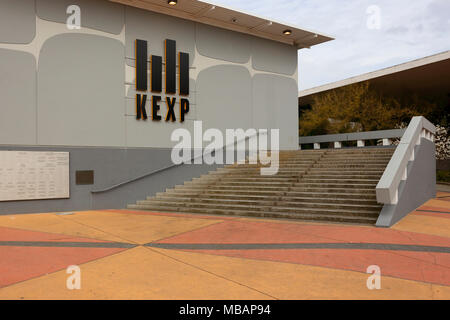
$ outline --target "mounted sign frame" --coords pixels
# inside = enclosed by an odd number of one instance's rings
[[[36,200],[51,199],[70,198],[70,165],[69,152],[48,152],[26,151],[0,151],[0,201]]]

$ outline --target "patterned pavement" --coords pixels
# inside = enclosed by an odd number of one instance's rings
[[[123,210],[86,211],[61,214],[51,213],[0,216],[0,299],[450,299],[450,193],[439,192],[436,199],[429,201],[391,228],[387,229],[363,226],[235,217],[210,216]],[[379,265],[381,272],[381,290],[369,290],[366,285],[369,275],[365,272],[370,265]],[[66,284],[69,275],[65,270],[72,265],[80,266],[81,273],[81,290],[68,290]]]

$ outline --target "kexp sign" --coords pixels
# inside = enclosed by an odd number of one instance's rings
[[[151,55],[150,60],[151,71],[150,78],[150,89],[152,93],[151,100],[151,114],[152,120],[158,121],[162,121],[161,107],[160,107],[162,88],[162,57]],[[165,41],[165,61],[164,65],[165,69],[165,95],[176,95],[176,41],[167,39]],[[141,40],[135,40],[136,78],[136,92],[148,91],[147,48],[147,41]],[[179,68],[179,95],[188,97],[189,93],[189,54],[181,52],[178,54]],[[148,116],[146,110],[147,94],[136,93],[136,120],[147,120]],[[176,97],[172,97],[166,96],[167,112],[165,116],[165,121],[177,121],[174,109],[176,102]],[[189,111],[189,100],[181,97],[179,102],[180,108],[180,122],[184,122],[185,116]]]

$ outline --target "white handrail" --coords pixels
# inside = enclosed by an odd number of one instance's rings
[[[411,121],[394,153],[383,174],[376,187],[377,202],[385,204],[396,204],[398,201],[398,189],[401,181],[407,179],[407,163],[414,160],[414,150],[416,145],[420,145],[422,137],[434,142],[434,136],[436,129],[434,125],[425,118],[421,116],[415,116]]]
[[[383,145],[386,146],[391,145],[392,139],[395,138],[400,138],[403,136],[406,129],[393,129],[391,130],[385,130],[362,132],[358,132],[335,134],[312,136],[305,136],[299,137],[299,145],[301,150],[303,144],[313,144],[315,149],[320,149],[320,143],[334,142],[335,148],[341,148],[343,142],[357,141],[357,147],[365,147],[365,140],[374,140],[383,139]]]

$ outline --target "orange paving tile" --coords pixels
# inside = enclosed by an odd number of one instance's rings
[[[443,209],[445,210],[443,211],[450,211],[450,206],[449,201],[448,201],[443,198],[439,199],[432,199],[426,202],[423,206],[428,206],[439,207]]]
[[[361,243],[380,243],[437,246],[450,246],[450,238],[436,236],[411,232],[372,227],[372,228],[344,225],[322,225],[284,224],[267,222],[237,221],[226,221],[217,224],[159,241],[157,242],[166,243],[293,243],[336,243],[340,242]]]
[[[132,242],[138,244],[143,244],[201,228],[221,222],[219,219],[199,219],[195,217],[184,217],[156,215],[126,214],[107,211],[93,211],[91,212],[85,212],[77,213],[73,215],[63,216],[64,220],[84,226],[88,226],[94,230],[101,230],[107,234],[120,238],[119,242]]]
[[[409,214],[387,230],[399,230],[404,231],[424,234],[443,237],[450,238],[450,220],[445,218],[435,217],[436,216],[430,217],[431,216],[413,214]]]
[[[380,266],[382,275],[443,285],[450,285],[450,259],[449,254],[443,253],[396,251],[374,250],[361,250],[355,249],[351,250],[341,249],[290,249],[287,250],[185,250],[192,252],[227,256],[241,258],[273,261],[325,267],[337,269],[356,271],[365,273],[368,266],[375,265]],[[437,260],[441,264],[435,264]]]
[[[266,293],[280,299],[450,299],[450,287],[433,284],[390,277],[382,274],[381,290],[368,290],[366,283],[369,275],[367,273],[288,263],[229,257],[182,251],[157,249],[159,251],[178,260],[200,268]]]
[[[445,219],[450,219],[450,213],[444,213],[430,212],[416,211],[410,214],[419,215],[428,216],[433,217]]]
[[[67,290],[66,283],[68,276],[64,270],[9,286],[0,290],[0,299],[148,299],[253,299],[257,300],[272,299],[272,297],[252,288],[185,263],[144,247],[136,247],[120,253],[79,265],[81,272],[81,290]],[[148,318],[155,318],[150,312]]]
[[[6,286],[13,284],[17,282],[27,280],[35,277],[65,269],[71,265],[77,265],[114,254],[126,250],[121,248],[71,248],[49,247],[18,247],[12,246],[4,247],[0,246],[0,288]]]
[[[450,208],[446,207],[438,206],[425,205],[427,206],[422,206],[415,210],[424,210],[437,211],[446,212],[450,213]]]
[[[41,214],[25,214],[3,215],[0,216],[0,226],[32,231],[55,233],[72,237],[81,237],[93,239],[99,239],[109,241],[124,241],[121,238],[90,226],[81,224],[66,218],[67,216],[58,215],[53,213],[45,213]],[[94,215],[96,211],[83,211],[74,213],[74,215]]]
[[[73,237],[67,235],[52,233],[33,231],[2,227],[0,225],[0,241],[42,241],[75,242],[108,242],[100,240],[87,238]]]
[[[396,250],[350,249],[256,249],[243,248],[239,250],[170,250],[138,246],[133,249],[85,247],[55,247],[11,245],[8,241],[39,241],[58,242],[58,246],[67,242],[83,242],[102,243],[111,241],[130,242],[142,244],[154,241],[167,244],[257,244],[310,243],[314,244],[333,243],[339,244],[366,243],[444,247],[450,248],[450,215],[431,211],[450,211],[450,193],[437,193],[448,198],[432,199],[419,209],[411,214],[389,229],[364,226],[312,223],[297,221],[261,219],[123,210],[108,210],[79,212],[69,216],[50,214],[0,216],[0,259],[0,299],[23,297],[33,299],[45,298],[156,299],[213,299],[217,298],[244,299],[286,298],[291,299],[314,298],[373,298],[377,299],[396,298],[450,299],[450,253]],[[82,266],[87,291],[68,291],[65,287],[66,267],[73,264]],[[367,267],[374,264],[380,266],[385,290],[378,292],[368,290],[365,285]]]
[[[448,192],[437,192],[436,198],[439,200],[446,201],[450,202],[450,193]]]

